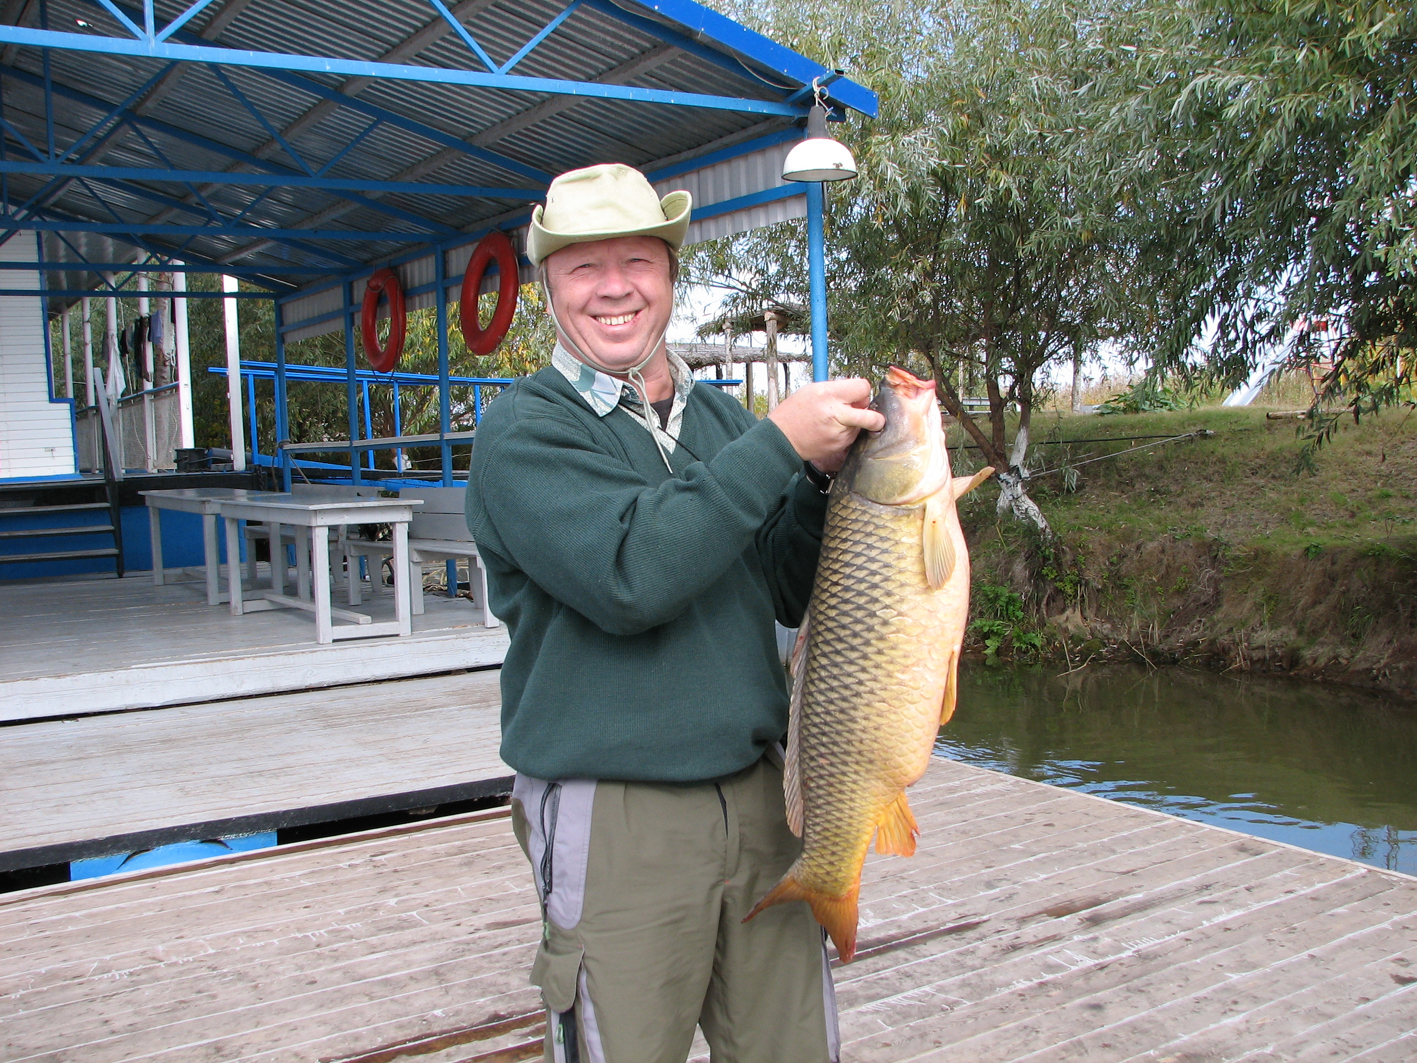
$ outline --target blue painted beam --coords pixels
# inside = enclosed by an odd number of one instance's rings
[[[120,298],[136,298],[140,296],[149,298],[170,297],[166,292],[142,292],[126,289],[116,292],[106,288],[84,289],[60,289],[46,288],[42,294],[49,297],[62,298],[108,298],[116,296]],[[277,299],[278,292],[248,292],[232,293],[197,291],[177,293],[178,297],[193,299],[212,299],[227,298],[250,299]],[[42,293],[37,289],[0,288],[0,297],[36,296]]]
[[[825,207],[824,186],[819,182],[806,182],[808,235],[809,297],[810,304],[813,381],[823,381],[829,378],[830,367],[829,359],[825,270],[824,211]]]
[[[359,77],[508,90],[553,95],[568,95],[744,113],[799,117],[807,112],[804,107],[767,101],[599,83],[347,59],[155,42],[0,25],[0,44],[150,59],[168,60]]]
[[[20,219],[0,214],[0,226],[23,230],[116,234],[192,236],[230,236],[245,239],[290,239],[372,242],[428,243],[431,234],[387,231],[312,230],[220,225],[210,226],[191,226],[134,222],[106,223],[83,220]]]
[[[237,276],[256,275],[325,275],[329,273],[328,267],[301,266],[272,266],[250,267],[231,265],[184,262],[180,264],[157,262],[144,263],[42,260],[38,262],[0,260],[0,271],[58,271],[99,273],[126,271],[130,273],[223,273]]]
[[[633,0],[638,5],[672,20],[687,29],[690,36],[715,41],[804,86],[809,86],[815,77],[825,78],[831,70],[736,22],[691,0]],[[832,85],[829,97],[872,118],[878,114],[878,99],[875,93],[843,77]]]
[[[308,188],[330,191],[350,190],[367,192],[457,196],[462,197],[505,199],[517,202],[537,202],[544,198],[545,188],[537,189],[369,180],[288,174],[193,170],[173,170],[151,167],[91,165],[51,162],[33,162],[0,159],[0,172],[52,176],[60,178],[90,178],[108,180],[220,184],[256,187],[285,187]]]
[[[258,171],[277,173],[290,176],[306,176],[288,167],[269,159],[262,159],[234,147],[156,119],[126,111],[122,117],[132,126],[140,126],[189,144],[206,149],[252,167]],[[436,229],[441,226],[444,232],[448,228],[430,219],[425,219],[389,204],[355,194],[340,197],[382,213]],[[112,103],[61,83],[54,83],[54,94],[102,111],[111,110]],[[44,79],[17,68],[0,66],[0,75],[42,88]]]
[[[802,129],[794,126],[710,153],[694,157],[664,168],[645,172],[650,183],[656,183],[722,162],[738,158],[787,141],[799,141],[802,136]]]

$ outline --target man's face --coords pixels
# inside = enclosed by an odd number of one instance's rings
[[[575,346],[602,365],[617,371],[626,370],[645,359],[647,346],[662,336],[672,314],[673,296],[668,245],[656,236],[629,236],[571,245],[554,252],[545,259],[548,284],[560,325]]]

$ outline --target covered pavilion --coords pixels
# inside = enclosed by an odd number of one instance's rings
[[[661,192],[688,188],[696,202],[690,243],[804,216],[809,226],[815,375],[827,373],[821,184],[784,182],[781,165],[817,95],[841,118],[848,109],[874,115],[876,97],[862,86],[690,0],[382,0],[376,5],[278,0],[6,0],[0,14],[0,265],[4,373],[0,375],[0,484],[80,477],[73,394],[61,394],[45,321],[83,298],[116,298],[124,276],[158,274],[220,273],[246,282],[240,293],[192,292],[185,296],[259,298],[275,302],[275,438],[299,445],[322,440],[291,440],[286,397],[287,343],[339,329],[345,333],[349,476],[359,479],[361,355],[355,336],[368,279],[383,267],[395,270],[410,309],[436,307],[442,481],[452,483],[447,312],[477,241],[494,229],[512,236],[524,281],[532,278],[521,249],[531,209],[557,172],[602,161],[625,161],[645,171]],[[293,457],[282,450],[275,461],[288,487]],[[191,387],[179,348],[177,392]],[[188,411],[180,442],[192,445]]]

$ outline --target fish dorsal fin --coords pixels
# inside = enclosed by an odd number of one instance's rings
[[[949,722],[955,710],[957,697],[958,651],[951,655],[949,663],[946,669],[946,683],[941,705],[940,726],[942,727]]]
[[[784,759],[784,792],[787,822],[793,833],[800,837],[803,829],[803,805],[799,772],[802,701],[806,670],[807,645],[811,611],[810,606],[800,625],[790,660],[792,683],[789,706],[789,724],[786,751]]]
[[[924,506],[923,547],[924,562],[927,581],[931,589],[938,589],[946,583],[956,564],[955,548],[950,535],[947,521],[948,511],[953,502],[947,490],[942,490],[928,498]]]
[[[963,477],[954,477],[952,490],[953,496],[956,500],[969,493],[994,474],[995,470],[993,466],[982,469],[969,478]]]

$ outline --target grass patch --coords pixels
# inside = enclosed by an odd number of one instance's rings
[[[1417,413],[1397,409],[1345,429],[1320,451],[1313,472],[1298,471],[1302,441],[1292,420],[1268,420],[1264,409],[1212,407],[1097,417],[1046,412],[1035,417],[1029,466],[1042,471],[1029,488],[1059,538],[1043,544],[1014,521],[995,516],[996,490],[986,485],[960,503],[975,568],[975,615],[991,629],[973,628],[973,646],[994,656],[1023,651],[1076,661],[1070,649],[1085,644],[1089,654],[1147,660],[1207,661],[1229,667],[1296,672],[1417,693]],[[998,597],[1000,587],[1018,595],[1026,615],[1003,617],[996,603],[979,595]],[[1213,435],[1136,450],[1152,436],[1174,436],[1203,431]],[[981,465],[977,451],[966,450],[956,468]]]

